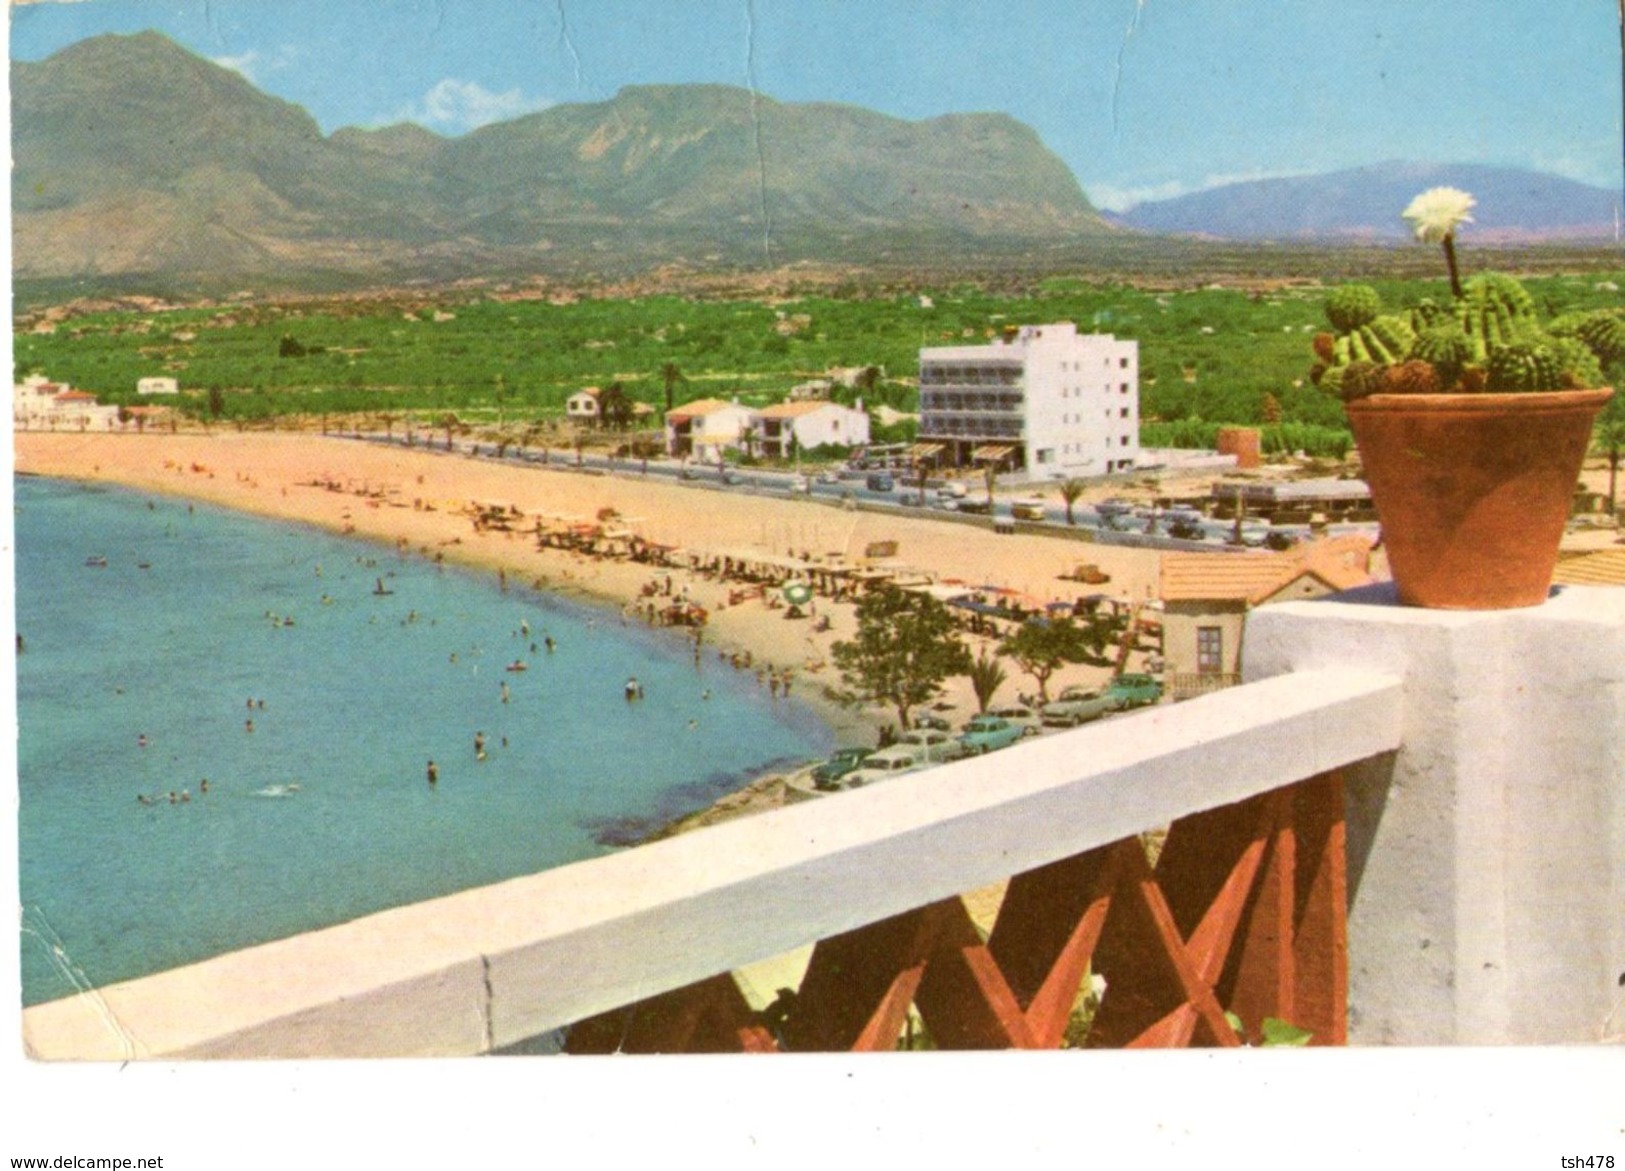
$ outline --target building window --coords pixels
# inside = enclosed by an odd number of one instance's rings
[[[1129,364],[1129,359],[1125,356],[1119,358],[1119,364],[1120,368],[1127,368]]]
[[[1131,438],[1126,434],[1120,437],[1120,446],[1128,446]]]
[[[1122,407],[1119,412],[1119,417],[1125,419],[1129,418],[1129,409],[1126,407]]]
[[[1223,645],[1222,628],[1217,626],[1197,627],[1197,670],[1199,674],[1218,674],[1223,672]]]

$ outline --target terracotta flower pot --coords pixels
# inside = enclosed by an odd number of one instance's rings
[[[1403,604],[1446,609],[1501,609],[1537,605],[1545,600],[1594,419],[1613,392],[1607,389],[1511,394],[1376,395],[1345,404],[1382,528],[1389,563]]]

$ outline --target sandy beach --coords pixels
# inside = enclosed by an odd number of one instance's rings
[[[500,575],[508,586],[569,594],[633,614],[646,586],[666,579],[708,611],[703,653],[745,656],[767,686],[770,671],[791,673],[795,697],[816,705],[844,743],[872,745],[880,725],[895,721],[895,714],[875,707],[857,711],[832,703],[824,689],[837,682],[829,646],[856,630],[851,605],[816,599],[819,622],[790,620],[758,596],[729,603],[739,587],[686,569],[669,569],[536,545],[534,522],[593,521],[603,509],[615,509],[638,538],[701,555],[841,556],[858,561],[874,543],[895,542],[896,554],[884,562],[935,578],[1010,589],[1046,603],[1100,590],[1128,600],[1148,599],[1155,588],[1158,554],[1047,537],[997,534],[986,528],[920,516],[847,510],[824,503],[720,492],[638,475],[590,475],[561,466],[517,466],[419,447],[410,449],[324,436],[278,433],[128,435],[20,433],[15,436],[16,472],[111,483],[323,528]],[[941,713],[957,726],[976,711],[967,679],[950,680]],[[509,530],[476,527],[468,511],[477,503],[516,509],[523,515]],[[1094,563],[1112,579],[1105,586],[1085,586],[1061,578],[1082,562]],[[1012,663],[998,699],[1009,700],[1036,687]],[[1051,689],[1098,677],[1101,669],[1071,666],[1051,680]],[[734,807],[776,802],[771,783]]]

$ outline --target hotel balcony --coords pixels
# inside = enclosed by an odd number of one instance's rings
[[[892,1050],[927,1037],[936,1048],[1231,1046],[1257,1041],[1267,1019],[1304,1029],[1314,1045],[1579,1044],[1625,1035],[1625,829],[1625,591],[1567,586],[1538,609],[1449,613],[1400,607],[1385,586],[1322,599],[1260,608],[1248,618],[1245,680],[1238,686],[1027,741],[997,752],[507,882],[417,904],[24,1010],[27,1051],[41,1059],[469,1055],[514,1050],[551,1035],[572,1052]],[[793,954],[799,979],[766,996],[734,973]],[[981,923],[965,893],[997,911]]]

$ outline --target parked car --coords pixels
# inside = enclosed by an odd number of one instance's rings
[[[838,473],[832,470],[825,470],[818,473],[817,478],[817,482],[821,484],[831,485],[840,483],[840,477]]]
[[[861,766],[832,782],[834,788],[843,790],[857,788],[926,768],[930,762],[920,756],[914,746],[894,745],[874,752],[862,762]]]
[[[738,485],[744,483],[744,478],[742,474],[736,470],[730,468],[723,471],[721,475],[721,479],[724,484],[733,485]]]
[[[1042,708],[1042,719],[1045,726],[1073,727],[1111,713],[1157,702],[1161,695],[1161,684],[1148,674],[1125,674],[1113,679],[1105,688],[1069,687],[1058,699]]]
[[[1120,705],[1117,697],[1108,694],[1104,688],[1091,688],[1080,686],[1073,686],[1065,689],[1057,699],[1044,705],[1040,712],[1043,725],[1051,727],[1074,727],[1101,717],[1118,709]]]
[[[794,475],[788,480],[787,487],[789,491],[797,493],[808,493],[811,489],[811,483],[806,476],[798,475]]]
[[[900,736],[894,746],[914,749],[921,758],[930,763],[939,763],[958,759],[965,753],[958,740],[951,732],[932,728],[917,728]]]
[[[1162,697],[1162,684],[1149,674],[1137,673],[1125,673],[1114,679],[1108,686],[1107,690],[1121,699],[1123,708],[1132,708],[1154,704]]]
[[[1042,724],[1040,713],[1032,708],[1024,705],[1008,705],[990,708],[986,714],[998,718],[1015,725],[1022,730],[1023,735],[1035,735],[1040,731]]]
[[[967,497],[958,502],[958,511],[963,513],[980,514],[989,514],[993,510],[990,502],[984,497]]]
[[[888,472],[872,472],[866,478],[866,486],[869,490],[879,492],[890,492],[894,489],[895,483],[893,478]]]
[[[966,729],[958,739],[968,755],[980,754],[1007,747],[1023,738],[1024,730],[1015,724],[992,715],[983,714],[975,717],[966,725]]]
[[[835,782],[858,768],[875,750],[862,747],[848,747],[839,749],[827,760],[813,769],[812,776],[814,787],[820,789],[832,789],[838,787]]]
[[[1046,515],[1044,502],[1041,498],[1033,497],[1019,498],[1012,502],[1011,509],[1012,516],[1017,519],[1040,521],[1044,520]]]
[[[943,500],[962,500],[968,495],[968,486],[958,481],[948,481],[937,488],[937,496]]]
[[[949,721],[932,712],[921,712],[913,715],[912,721],[915,728],[922,729],[932,729],[947,732],[952,732],[952,726]]]

